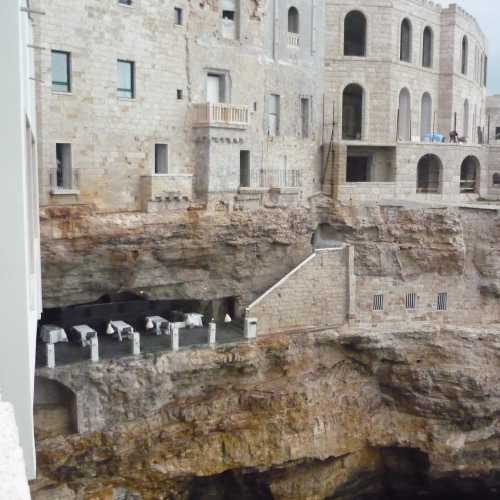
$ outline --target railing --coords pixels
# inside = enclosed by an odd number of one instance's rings
[[[291,48],[299,48],[300,44],[300,35],[296,33],[290,32],[288,32],[288,47]]]
[[[249,124],[249,110],[248,106],[223,103],[199,103],[193,105],[194,113],[193,126],[197,127],[214,126],[236,128],[246,128]]]
[[[251,187],[267,187],[271,188],[276,187],[302,187],[302,172],[299,170],[273,169],[259,169],[253,171],[251,175]]]
[[[476,192],[476,180],[472,179],[474,180],[461,180],[460,183],[460,192],[463,193],[472,193]]]
[[[58,191],[62,192],[67,191],[78,191],[80,186],[80,174],[78,169],[51,168],[49,173],[50,177],[50,187],[52,191]]]

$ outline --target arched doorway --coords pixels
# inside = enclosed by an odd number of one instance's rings
[[[366,56],[366,17],[359,11],[351,11],[346,16],[344,22],[344,56]]]
[[[432,99],[429,93],[425,92],[422,97],[421,108],[421,141],[425,140],[426,136],[432,133]]]
[[[433,63],[433,33],[430,27],[428,26],[424,29],[423,36],[423,40],[422,47],[423,45],[422,63],[423,67],[427,67],[428,68],[432,67]]]
[[[35,377],[34,406],[35,435],[38,440],[57,436],[73,434],[77,432],[76,397],[74,393],[68,388],[59,382],[42,377]]]
[[[467,156],[463,161],[461,165],[460,182],[460,193],[477,193],[479,190],[479,183],[480,163],[478,159],[474,156]]]
[[[362,127],[363,123],[363,106],[364,92],[361,86],[353,83],[348,85],[344,90],[343,94],[342,117],[342,138],[345,140],[361,140],[363,133]]]
[[[435,155],[431,154],[427,154],[420,159],[417,166],[417,193],[441,193],[442,175],[442,161]]]
[[[400,93],[399,98],[398,131],[398,136],[399,140],[404,141],[411,141],[411,99],[409,91],[407,88],[403,88]]]
[[[288,32],[291,33],[295,34],[299,34],[299,13],[296,7],[290,7],[289,11],[288,12]]]

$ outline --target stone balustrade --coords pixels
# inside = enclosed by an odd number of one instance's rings
[[[234,128],[246,129],[249,124],[249,110],[248,106],[242,105],[236,105],[225,103],[210,103],[198,103],[193,105],[193,127],[209,127]]]

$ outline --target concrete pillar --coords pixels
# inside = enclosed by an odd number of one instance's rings
[[[134,355],[139,355],[140,353],[140,334],[137,332],[133,332],[130,334],[131,348],[131,353]]]
[[[172,326],[171,338],[171,342],[172,350],[173,351],[175,352],[179,350],[179,328],[176,326]]]
[[[55,344],[51,343],[46,343],[46,364],[48,368],[55,368]]]
[[[255,318],[245,318],[244,323],[244,337],[247,339],[255,339],[257,336],[257,319]]]
[[[216,323],[212,321],[212,322],[209,323],[208,330],[208,341],[209,345],[215,345],[216,343]]]
[[[91,362],[97,362],[99,361],[99,357],[98,340],[97,335],[90,339],[90,358]]]

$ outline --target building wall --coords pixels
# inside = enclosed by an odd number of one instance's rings
[[[0,62],[4,68],[10,68],[3,77],[0,86],[0,108],[2,112],[0,123],[0,160],[2,181],[0,185],[0,222],[4,235],[3,243],[0,247],[0,315],[5,326],[0,353],[0,393],[13,405],[25,459],[27,475],[32,479],[35,475],[35,454],[33,430],[33,395],[35,356],[36,328],[41,309],[40,262],[37,185],[35,96],[34,87],[33,49],[28,46],[33,43],[31,33],[32,25],[27,13],[20,10],[26,3],[19,0],[0,3]]]
[[[358,83],[364,90],[363,142],[384,144],[396,142],[399,99],[401,89],[408,89],[411,99],[411,135],[413,140],[420,141],[421,104],[423,93],[428,92],[432,99],[434,130],[443,133],[447,138],[453,124],[454,113],[457,112],[457,129],[461,134],[460,124],[463,117],[463,105],[465,98],[469,100],[469,116],[470,142],[477,142],[477,136],[472,136],[473,113],[477,107],[477,123],[485,125],[484,104],[485,88],[475,77],[475,64],[474,53],[476,46],[483,55],[487,50],[485,38],[474,19],[455,5],[445,10],[433,3],[413,0],[383,1],[366,0],[360,4],[354,0],[329,0],[327,4],[327,19],[325,59],[325,77],[330,124],[335,121],[335,138],[340,141],[342,128],[342,97],[344,88],[350,83]],[[345,15],[354,10],[360,11],[366,16],[367,28],[366,57],[343,56]],[[409,19],[411,26],[411,62],[400,61],[400,46],[401,24],[404,19]],[[431,68],[422,67],[423,30],[427,26],[431,28],[433,35],[433,63]],[[469,39],[469,73],[464,77],[460,72],[460,49],[457,41],[465,33]],[[335,117],[330,116],[335,108]]]
[[[349,247],[345,247],[338,249],[318,250],[265,294],[247,308],[246,316],[258,319],[257,329],[258,335],[263,335],[312,327],[328,327],[343,324],[347,319],[349,308],[349,289],[350,285],[349,268]]]
[[[0,399],[0,462],[0,498],[12,500],[28,500],[31,498],[27,481],[22,449],[19,444],[18,431],[15,418],[14,409],[12,405]]]
[[[153,173],[154,143],[169,143],[169,172],[173,174],[198,174],[200,178],[194,180],[194,194],[202,201],[233,200],[239,185],[239,149],[251,150],[252,170],[275,169],[304,170],[303,191],[308,194],[317,190],[321,132],[319,126],[322,109],[323,6],[321,0],[298,0],[293,3],[300,13],[300,48],[288,48],[288,9],[292,4],[281,0],[275,3],[241,2],[238,18],[238,39],[227,39],[222,34],[221,4],[210,2],[191,3],[180,1],[175,6],[183,7],[184,26],[174,25],[174,4],[145,0],[135,0],[131,8],[113,2],[64,0],[36,0],[47,13],[40,21],[37,32],[37,43],[47,48],[38,59],[38,70],[44,83],[39,88],[41,134],[41,205],[82,203],[92,205],[102,211],[139,210],[146,205],[142,199],[140,177]],[[242,130],[193,127],[193,106],[207,101],[206,80],[208,71],[225,76],[228,103],[250,107],[249,128]],[[50,170],[56,167],[55,142],[72,143],[74,169],[79,171],[79,191],[53,195],[50,186]],[[68,94],[54,93],[51,87],[51,49],[72,52],[72,91]],[[117,95],[117,73],[116,62],[118,58],[134,61],[136,66],[136,96],[134,100],[119,99]],[[267,97],[271,92],[281,96],[280,137],[267,138]],[[310,138],[302,138],[300,123],[300,96],[311,98]],[[218,135],[225,140],[204,142],[200,138]],[[177,90],[182,90],[185,98],[177,100]]]

